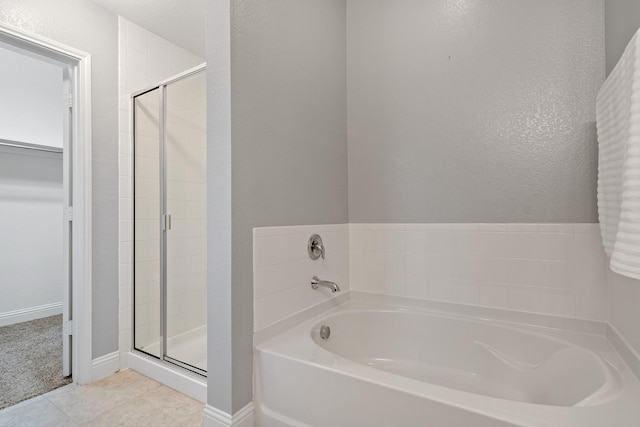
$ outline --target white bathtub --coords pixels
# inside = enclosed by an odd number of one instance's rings
[[[531,327],[427,311],[394,309],[350,301],[321,318],[308,321],[256,347],[256,397],[259,426],[370,427],[407,426],[485,427],[519,426],[640,427],[640,385],[603,336]],[[332,332],[327,340],[320,339],[321,325],[328,325]]]

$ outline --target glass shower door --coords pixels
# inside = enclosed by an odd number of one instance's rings
[[[134,326],[134,347],[163,361],[167,361],[206,376],[206,142],[206,73],[201,69],[171,79],[155,88],[134,96]]]
[[[183,78],[165,87],[165,117],[166,213],[168,217],[166,236],[166,358],[206,372],[206,173],[206,74],[202,72]]]

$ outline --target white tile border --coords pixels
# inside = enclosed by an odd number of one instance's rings
[[[209,405],[206,405],[203,411],[203,422],[204,427],[255,427],[255,415],[253,402],[249,402],[248,404],[234,414],[230,415]]]
[[[113,352],[92,360],[92,381],[96,381],[111,375],[119,371],[120,369],[120,356],[119,351]]]

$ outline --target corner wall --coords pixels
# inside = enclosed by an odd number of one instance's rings
[[[209,324],[228,325],[223,329],[209,332],[209,349],[226,348],[225,354],[209,352],[209,383],[218,385],[208,389],[208,405],[232,415],[252,400],[252,329],[253,321],[252,228],[264,226],[347,223],[347,202],[346,51],[346,0],[277,0],[268,2],[251,0],[245,2],[211,1],[208,5],[208,36],[207,55],[208,71],[209,222],[208,271],[217,270],[209,275]],[[224,228],[232,224],[232,233],[229,237]],[[223,21],[230,17],[230,29]],[[226,262],[232,263],[228,272]]]

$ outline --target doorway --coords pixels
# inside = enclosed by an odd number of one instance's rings
[[[2,122],[0,126],[0,162],[4,162],[0,186],[0,218],[5,228],[4,237],[12,235],[12,241],[4,240],[3,250],[7,252],[0,270],[0,299],[5,306],[0,306],[0,326],[17,325],[54,317],[60,360],[57,364],[60,378],[72,378],[78,385],[91,382],[91,157],[90,58],[88,54],[4,24],[0,24],[0,53],[3,57],[3,72],[10,72],[2,79],[3,91]],[[49,340],[35,340],[27,349],[27,353],[41,353]],[[20,400],[48,391],[33,389]],[[30,362],[22,357],[19,367],[23,371]]]
[[[0,232],[3,238],[0,274],[0,330],[2,358],[5,362],[0,375],[0,383],[8,385],[10,381],[14,387],[3,387],[2,406],[46,392],[71,382],[70,336],[62,329],[70,312],[70,299],[64,296],[69,293],[70,238],[71,228],[64,214],[71,201],[68,167],[70,117],[68,100],[71,72],[69,64],[0,41],[0,89],[3,95],[0,101],[0,115],[3,119],[0,129]]]

